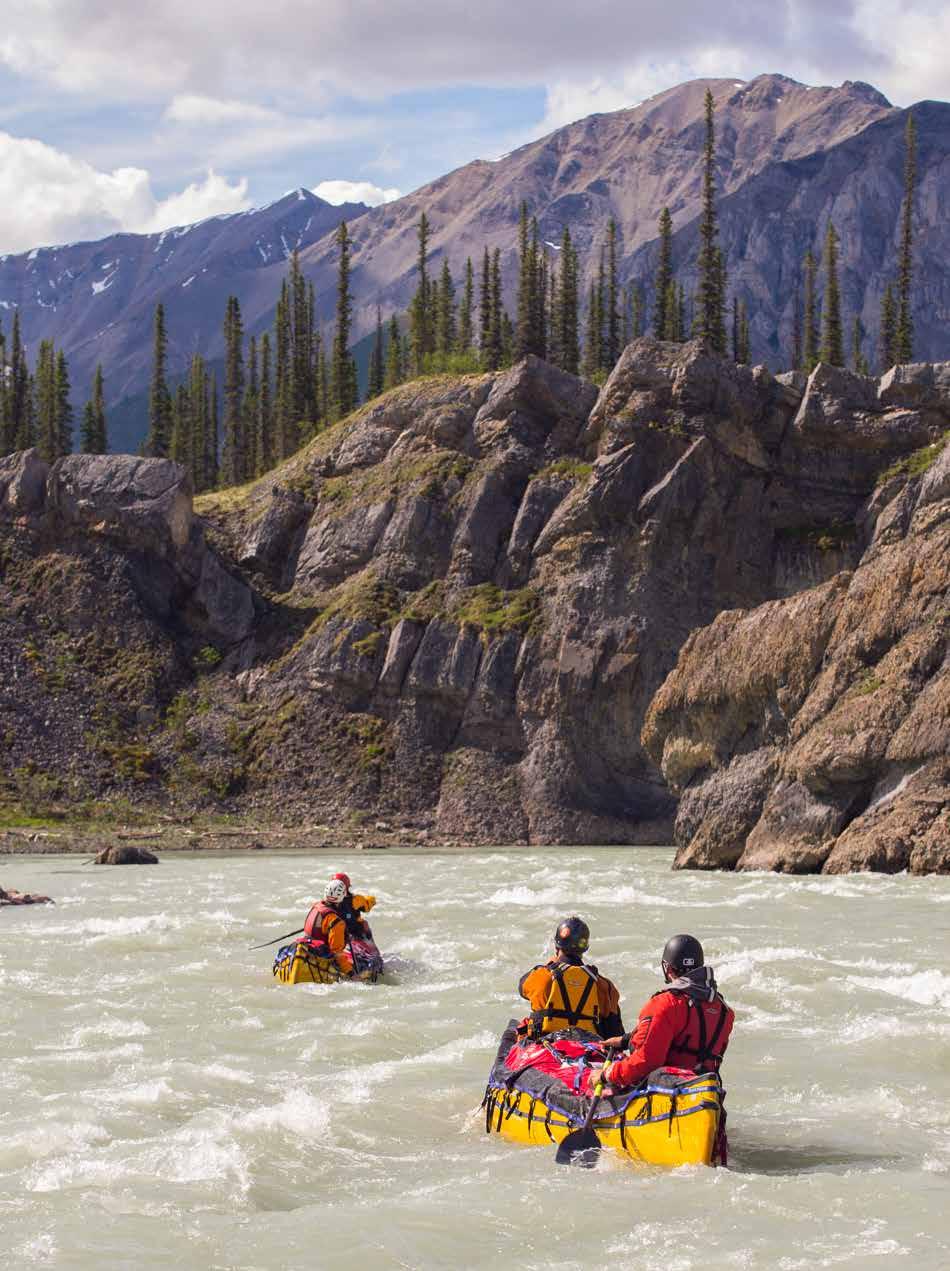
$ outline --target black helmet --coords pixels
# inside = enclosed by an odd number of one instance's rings
[[[662,955],[662,966],[666,974],[678,975],[704,965],[704,954],[701,944],[696,938],[686,934],[678,934],[669,939],[664,948]]]
[[[571,916],[562,920],[555,931],[554,942],[556,948],[565,952],[579,955],[584,953],[588,948],[590,931],[586,923],[577,916]]]

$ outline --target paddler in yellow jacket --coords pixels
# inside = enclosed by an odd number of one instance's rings
[[[589,946],[589,928],[578,916],[571,916],[559,922],[554,939],[557,954],[551,961],[534,967],[521,978],[518,993],[528,1001],[532,1014],[521,1025],[527,1035],[532,1037],[572,1027],[604,1037],[610,1037],[621,1020],[619,992],[610,980],[600,975],[596,967],[584,963],[582,956]]]
[[[347,946],[352,939],[372,940],[372,932],[362,915],[372,909],[376,902],[375,897],[353,894],[350,889],[350,878],[344,873],[337,873],[325,887],[323,901],[314,903],[305,919],[304,935],[311,940],[324,940],[334,956],[338,969],[346,975],[353,973],[353,958]]]

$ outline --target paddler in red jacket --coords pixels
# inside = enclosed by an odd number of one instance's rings
[[[603,1066],[602,1077],[605,1085],[615,1091],[636,1085],[658,1067],[677,1067],[699,1072],[718,1072],[733,1027],[734,1013],[718,991],[712,968],[705,966],[701,942],[689,935],[682,934],[670,938],[664,949],[661,963],[667,987],[652,995],[643,1007],[633,1032],[609,1039],[607,1044],[629,1054]],[[591,1072],[591,1086],[596,1084],[601,1075],[599,1069]]]
[[[328,946],[340,971],[347,976],[353,972],[353,959],[347,945],[351,939],[371,939],[371,931],[362,916],[376,905],[375,897],[353,894],[350,890],[350,881],[347,875],[341,873],[334,876],[325,888],[322,902],[313,903],[305,921],[304,934],[310,940],[323,940]]]

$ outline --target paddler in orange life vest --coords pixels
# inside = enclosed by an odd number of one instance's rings
[[[372,933],[362,914],[372,909],[376,902],[375,897],[353,894],[350,889],[350,878],[344,873],[336,873],[325,887],[323,901],[314,903],[305,919],[304,934],[310,940],[325,942],[334,956],[338,969],[345,974],[353,973],[353,958],[347,946],[352,939],[371,940]]]
[[[712,968],[705,965],[703,949],[699,941],[690,935],[682,934],[670,938],[663,951],[661,964],[667,987],[652,995],[641,1010],[634,1032],[608,1039],[608,1044],[628,1054],[602,1066],[603,1083],[613,1091],[637,1085],[656,1068],[677,1067],[699,1072],[718,1072],[733,1027],[734,1013],[718,991]],[[591,1087],[600,1079],[601,1071],[595,1068],[591,1073]]]
[[[610,980],[600,975],[596,967],[585,963],[582,956],[589,944],[589,928],[578,916],[570,916],[558,924],[554,938],[557,954],[551,961],[534,967],[520,979],[519,992],[529,1003],[532,1012],[518,1031],[531,1038],[572,1027],[604,1037],[622,1028],[618,990]]]

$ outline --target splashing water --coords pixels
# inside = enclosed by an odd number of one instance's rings
[[[166,856],[158,868],[84,869],[63,858],[4,858],[3,884],[53,893],[58,908],[5,909],[0,915],[0,1231],[0,1266],[84,1270],[169,1267],[277,1271],[290,1267],[487,1268],[515,1258],[520,1268],[585,1268],[622,1260],[644,1271],[904,1265],[934,1269],[950,1265],[945,1209],[950,1168],[950,879],[867,876],[830,879],[672,873],[666,848],[457,853],[382,853],[338,860],[327,855]],[[658,953],[669,934],[688,929],[701,937],[738,1018],[726,1066],[732,1159],[730,1170],[644,1170],[610,1159],[590,1173],[558,1169],[550,1152],[486,1138],[478,1107],[498,1036],[510,1015],[523,1013],[514,988],[520,975],[545,955],[557,919],[576,910],[592,926],[592,959],[621,986],[628,1026],[658,981]],[[309,900],[338,867],[379,899],[372,926],[392,969],[379,985],[279,986],[270,975],[272,951],[247,947],[299,924]]]

